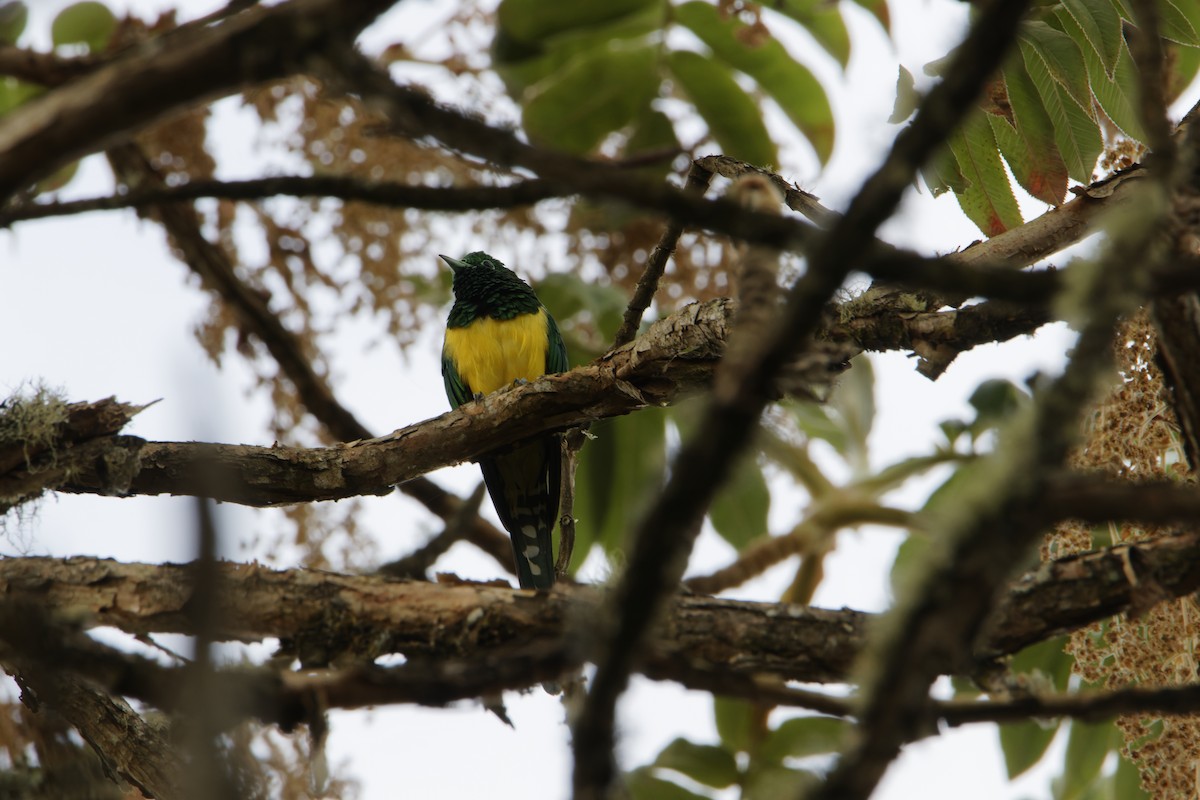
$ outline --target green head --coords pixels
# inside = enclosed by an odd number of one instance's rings
[[[498,260],[480,250],[456,259],[443,255],[439,256],[454,270],[453,281],[454,304],[451,308],[448,327],[463,327],[482,317],[489,317],[499,320],[511,319],[522,314],[536,313],[541,305],[530,286]]]

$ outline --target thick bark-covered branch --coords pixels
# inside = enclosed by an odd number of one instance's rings
[[[219,639],[254,641],[278,637],[282,649],[308,667],[372,660],[384,654],[402,653],[411,661],[480,660],[497,666],[508,654],[519,661],[535,658],[544,666],[521,682],[509,676],[496,685],[472,684],[474,691],[532,685],[554,677],[551,663],[566,669],[579,663],[570,631],[594,616],[603,596],[595,589],[563,587],[548,594],[477,584],[434,584],[304,570],[275,571],[258,565],[219,564]],[[700,683],[725,680],[735,694],[742,678],[768,677],[809,682],[844,682],[875,615],[858,612],[678,595],[668,606],[661,631],[637,668],[652,676],[704,688]],[[1188,595],[1200,586],[1200,530],[1050,562],[1009,586],[976,649],[957,662],[939,664],[941,671],[970,675],[983,663],[1050,637],[1125,611],[1144,612],[1152,602]],[[195,587],[194,565],[147,565],[88,558],[11,558],[0,561],[0,592],[8,603],[22,603],[84,626],[111,626],[133,634],[196,633],[189,606]],[[138,664],[104,666],[136,683]],[[64,643],[47,642],[38,647],[64,647]],[[463,685],[455,697],[471,696]],[[73,666],[91,670],[83,659]]]
[[[32,479],[37,485],[71,492],[112,493],[111,464],[116,457],[139,467],[118,489],[128,494],[210,494],[221,500],[261,506],[388,493],[394,485],[441,467],[472,459],[533,434],[626,413],[647,405],[661,405],[707,384],[723,351],[733,304],[719,300],[689,307],[653,325],[641,338],[589,365],[504,392],[445,415],[407,427],[386,436],[323,448],[270,447],[176,442],[146,442],[131,436],[109,439],[89,461],[72,470],[65,484],[61,476],[24,474],[20,462],[0,463],[0,483]],[[960,316],[963,310],[909,315],[901,325],[887,325],[894,336],[907,340],[939,327],[930,321],[937,315]],[[221,480],[201,482],[199,476],[215,472]],[[846,334],[835,324],[828,333],[840,337]],[[870,331],[869,324],[859,324],[857,332]]]

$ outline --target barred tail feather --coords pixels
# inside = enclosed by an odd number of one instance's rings
[[[510,451],[483,459],[479,462],[488,490],[501,521],[511,537],[519,581],[522,588],[549,589],[555,580],[552,532],[559,512],[561,472],[560,436],[552,435],[522,444]]]

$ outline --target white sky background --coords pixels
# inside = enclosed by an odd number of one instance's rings
[[[269,443],[263,426],[270,414],[264,398],[248,394],[250,374],[233,355],[218,372],[190,335],[207,302],[183,267],[167,253],[158,227],[138,222],[132,212],[107,212],[55,221],[22,223],[0,235],[0,397],[39,377],[76,401],[115,396],[130,403],[163,399],[136,419],[128,432],[150,439]],[[515,732],[471,702],[447,710],[398,708],[331,714],[330,764],[362,780],[364,798],[483,796],[546,800],[568,796],[570,757],[560,701],[537,690],[506,697]],[[800,33],[785,40],[791,51],[816,70],[830,92],[839,125],[834,160],[820,176],[806,145],[784,152],[784,172],[839,209],[876,165],[899,129],[888,123],[899,61],[928,85],[919,69],[944,54],[960,37],[966,8],[955,0],[906,0],[893,3],[894,44],[860,8],[847,4],[855,55],[847,75]],[[940,419],[966,414],[966,397],[983,378],[1004,377],[1021,382],[1036,370],[1057,372],[1071,334],[1058,326],[1039,335],[963,355],[936,384],[917,375],[903,354],[875,357],[878,413],[871,453],[880,465],[933,447]],[[116,499],[65,495],[43,501],[36,517],[0,544],[3,554],[95,555],[149,562],[189,560],[193,553],[192,502],[185,498]],[[366,347],[380,332],[372,321],[347,320],[335,335],[336,395],[379,433],[439,414],[446,409],[437,360],[441,330],[432,330],[403,357],[388,347]],[[993,725],[964,728],[911,746],[888,772],[878,798],[987,799],[1049,796],[1048,779],[1061,765],[1061,739],[1045,765],[1012,785],[1006,780]],[[702,742],[717,740],[708,695],[637,679],[621,706],[621,758],[626,769],[646,762],[676,735]],[[880,610],[887,604],[887,574],[899,537],[869,528],[842,535],[816,599],[819,606]],[[903,211],[883,228],[886,239],[927,252],[953,250],[980,237],[952,200],[911,192]],[[393,497],[369,500],[360,528],[376,535],[380,562],[402,555],[441,526]],[[262,175],[268,161],[252,144],[248,117],[231,101],[220,102],[212,129],[224,179]],[[367,43],[413,40],[440,6],[432,0],[408,0],[368,32]],[[272,526],[260,513],[223,505],[218,518],[226,534],[243,542]],[[111,176],[100,158],[86,160],[68,195],[89,196],[111,192]],[[438,566],[477,579],[496,577],[490,560],[458,546]],[[737,597],[777,599],[795,567],[789,564],[736,592]],[[698,572],[727,562],[732,551],[711,532],[702,536],[691,567]],[[185,20],[221,5],[204,0],[109,2],[113,8],[179,8]],[[68,2],[33,0],[29,29],[45,47],[50,18]],[[474,465],[439,472],[434,478],[465,494],[480,480]],[[777,495],[774,506],[779,527],[794,516],[794,504]],[[449,241],[439,252],[466,252],[486,243]],[[227,546],[228,558],[266,558],[260,551]],[[915,507],[922,497],[915,492],[898,502]],[[293,567],[285,552],[268,564]],[[1044,209],[1030,201],[1027,218]]]

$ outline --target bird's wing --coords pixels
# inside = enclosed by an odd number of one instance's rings
[[[471,389],[461,377],[454,363],[443,349],[442,362],[442,371],[446,393],[452,408],[457,408],[462,404],[474,398]]]
[[[548,348],[546,356],[546,370],[547,374],[565,372],[569,370],[568,358],[565,344],[552,315],[546,311]]]

